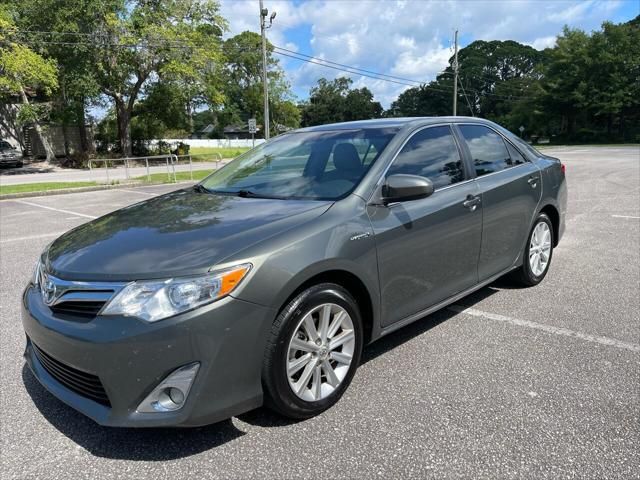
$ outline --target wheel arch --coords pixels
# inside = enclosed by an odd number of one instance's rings
[[[294,298],[303,291],[312,286],[323,283],[334,283],[346,289],[354,298],[359,306],[363,324],[365,345],[372,341],[376,314],[373,297],[369,289],[361,278],[356,274],[349,270],[338,268],[332,268],[304,276],[293,281],[291,286],[287,289],[290,293],[282,303],[277,307],[279,312]]]
[[[554,246],[555,248],[558,244],[559,240],[560,216],[558,209],[552,204],[548,204],[541,208],[539,213],[544,213],[550,218],[552,225],[553,230]]]

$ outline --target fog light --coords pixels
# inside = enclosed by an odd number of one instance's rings
[[[184,404],[189,393],[191,386],[199,368],[200,364],[197,362],[182,367],[174,371],[161,382],[140,404],[137,409],[138,412],[166,412],[179,410]]]

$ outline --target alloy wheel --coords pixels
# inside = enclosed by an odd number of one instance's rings
[[[546,222],[539,222],[534,229],[531,236],[529,250],[529,265],[532,273],[538,277],[544,273],[549,263],[551,252],[551,232],[549,226]]]
[[[331,303],[326,303],[313,308],[303,316],[297,325],[291,338],[289,344],[286,363],[288,382],[294,394],[303,400],[313,402],[326,398],[340,385],[349,372],[356,344],[356,339],[353,321],[345,309],[339,305]]]

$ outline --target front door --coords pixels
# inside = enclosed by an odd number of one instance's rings
[[[540,197],[542,188],[540,171],[536,165],[530,162],[507,140],[493,130],[483,125],[458,125],[474,165],[478,187],[482,196],[483,216],[483,233],[478,268],[479,280],[483,281],[512,267],[523,250]]]
[[[385,176],[400,174],[422,175],[434,182],[435,192],[428,198],[386,205],[370,205],[368,211],[376,239],[382,302],[382,325],[386,326],[410,316],[476,284],[478,280],[477,265],[481,239],[482,211],[477,184],[468,177],[458,146],[449,126],[425,127],[413,134],[396,157]]]

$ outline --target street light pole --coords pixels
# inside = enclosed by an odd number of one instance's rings
[[[269,108],[268,91],[267,68],[266,37],[266,18],[268,13],[267,9],[263,7],[263,0],[259,0],[260,14],[260,21],[262,45],[263,83],[264,111],[264,122],[263,120],[264,136],[265,140],[269,139],[270,130],[269,121]]]
[[[454,68],[454,80],[453,101],[453,116],[457,116],[457,97],[458,75],[458,29],[455,32],[454,41],[455,47],[453,70]]]

